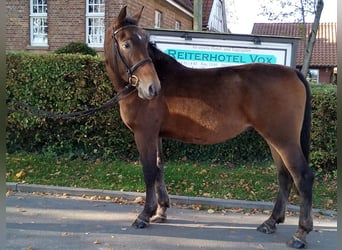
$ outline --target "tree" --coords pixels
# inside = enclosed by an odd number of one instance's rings
[[[301,71],[305,76],[308,74],[311,57],[314,45],[316,40],[316,36],[320,20],[321,15],[324,5],[323,0],[268,0],[262,2],[261,7],[261,11],[260,15],[267,16],[270,21],[291,21],[297,22],[302,24],[302,29],[301,29],[304,40],[304,56],[303,65]],[[307,32],[306,27],[307,17],[314,15],[314,19],[310,33],[307,38]]]

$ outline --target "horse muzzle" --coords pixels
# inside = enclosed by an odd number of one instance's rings
[[[145,100],[150,100],[157,96],[161,89],[159,80],[151,82],[148,84],[141,82],[138,83],[135,87],[137,88],[139,97]]]

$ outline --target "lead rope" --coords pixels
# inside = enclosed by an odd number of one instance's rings
[[[32,115],[38,117],[48,117],[58,119],[73,119],[81,117],[88,116],[96,112],[112,107],[122,99],[130,95],[137,90],[135,88],[131,89],[128,93],[124,94],[125,91],[129,90],[132,84],[128,84],[112,98],[101,106],[81,111],[75,111],[77,112],[59,114],[57,113],[45,110],[39,109],[26,103],[10,98],[7,99],[7,103],[11,102],[18,106],[25,108],[27,110],[22,110],[12,109],[8,108],[8,113],[20,113],[28,115]]]

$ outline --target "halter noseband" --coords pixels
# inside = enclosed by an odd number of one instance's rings
[[[135,25],[126,25],[128,26],[124,26],[112,32],[113,43],[117,53],[118,54],[120,59],[125,66],[127,70],[128,78],[128,83],[132,86],[137,87],[139,83],[139,78],[135,75],[133,74],[135,70],[136,70],[141,66],[145,64],[145,63],[152,62],[152,58],[148,57],[142,60],[130,67],[127,62],[123,55],[122,55],[120,50],[118,41],[115,36],[116,36],[117,33],[127,28],[132,27],[138,27]]]

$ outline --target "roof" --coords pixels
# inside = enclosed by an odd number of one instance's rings
[[[206,27],[208,25],[209,19],[210,14],[214,0],[204,0],[203,3],[202,9],[202,13],[203,21],[202,19],[203,27]]]
[[[313,51],[310,66],[315,67],[330,66],[328,67],[337,66],[336,50],[337,52],[336,35],[336,22],[329,22],[327,23],[320,23],[317,33],[316,38],[316,42]],[[254,23],[252,34],[257,35],[267,35],[282,36],[299,37],[303,37],[303,25],[299,23]],[[302,64],[304,56],[304,41],[302,38],[299,42],[298,46],[296,63],[298,67]],[[306,29],[308,35],[311,31],[312,23],[306,23]]]
[[[194,1],[188,0],[173,0],[188,10],[192,12],[193,12],[193,4],[192,2]]]

